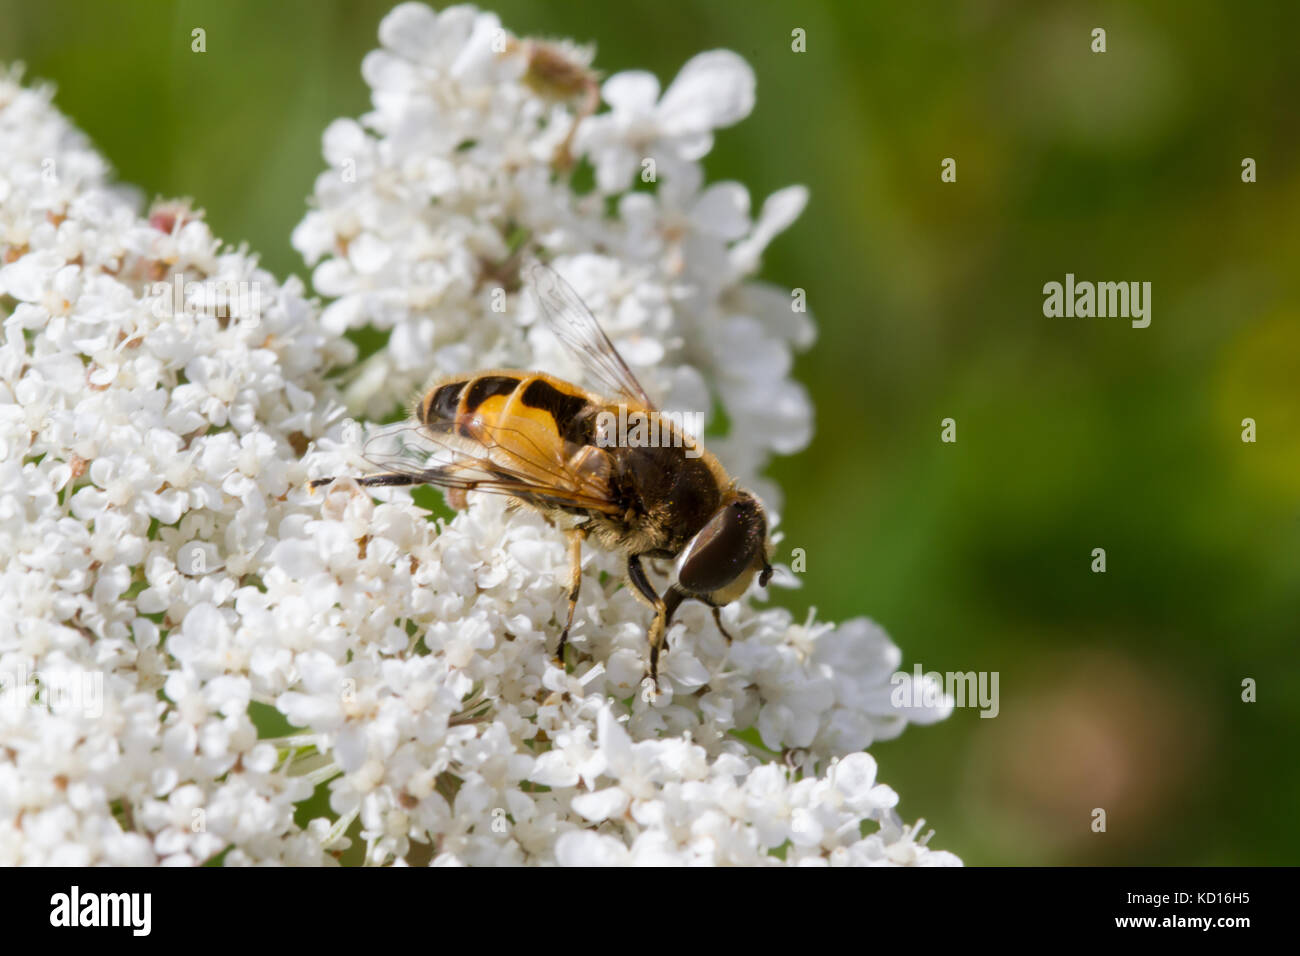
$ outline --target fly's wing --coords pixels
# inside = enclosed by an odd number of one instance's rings
[[[535,262],[526,272],[549,328],[563,344],[576,354],[595,384],[609,397],[622,396],[650,410],[655,406],[580,297],[560,275],[547,266]]]
[[[509,495],[540,504],[574,507],[614,514],[622,511],[610,498],[607,462],[604,454],[593,448],[574,458],[568,453],[580,450],[570,445],[563,453],[543,448],[521,431],[476,420],[469,423],[444,422],[416,425],[407,423],[383,428],[366,442],[361,456],[386,472],[408,476],[419,482],[463,491],[477,490]]]

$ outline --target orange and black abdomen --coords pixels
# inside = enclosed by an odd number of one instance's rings
[[[492,371],[446,382],[432,388],[421,401],[418,410],[419,420],[426,425],[451,421],[466,427],[472,418],[477,418],[487,425],[550,432],[575,445],[595,444],[596,415],[600,409],[582,390],[561,380],[543,374],[508,371]]]

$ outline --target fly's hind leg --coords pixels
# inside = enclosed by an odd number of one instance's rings
[[[368,487],[379,486],[404,486],[424,484],[424,479],[413,475],[394,473],[382,473],[355,479],[359,485]],[[326,486],[336,480],[333,476],[309,481],[309,489],[314,492],[318,488]]]
[[[562,667],[568,637],[573,624],[581,582],[581,547],[586,535],[585,530],[578,528],[567,531],[570,553],[570,572],[568,592],[568,609],[566,623],[562,631],[557,649],[556,656]]]

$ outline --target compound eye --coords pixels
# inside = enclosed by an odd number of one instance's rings
[[[751,502],[735,501],[721,508],[689,543],[677,563],[677,582],[682,589],[693,594],[707,594],[721,589],[732,583],[752,564],[765,538],[764,519]]]

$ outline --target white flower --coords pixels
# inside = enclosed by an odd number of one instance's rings
[[[703,158],[712,149],[713,130],[733,125],[749,115],[755,102],[755,78],[751,67],[732,51],[717,50],[697,55],[686,64],[660,99],[658,81],[651,73],[633,70],[612,75],[602,86],[601,93],[611,112],[590,119],[578,139],[578,148],[591,156],[600,190],[614,194],[627,188],[644,159],[653,159],[668,178]]]
[[[382,863],[485,864],[853,864],[957,862],[917,840],[863,748],[945,708],[894,709],[888,683],[902,657],[879,628],[863,619],[834,627],[741,601],[724,612],[736,642],[728,646],[701,605],[681,609],[656,695],[643,695],[646,611],[622,584],[618,557],[588,548],[568,672],[551,659],[566,584],[567,546],[541,517],[483,496],[449,521],[432,521],[401,488],[369,495],[345,478],[314,497],[303,489],[308,477],[355,472],[359,431],[340,416],[383,417],[430,375],[499,365],[569,369],[517,287],[519,251],[544,255],[576,286],[666,408],[724,408],[733,430],[716,449],[743,480],[808,440],[812,410],[789,374],[791,349],[811,343],[814,326],[780,289],[752,281],[763,247],[803,209],[802,187],[778,191],[752,221],[748,193],[739,183],[705,185],[699,165],[714,132],[752,109],[754,74],[736,55],[718,51],[692,59],[662,97],[645,75],[614,77],[604,87],[612,112],[590,116],[588,54],[569,45],[516,40],[488,13],[402,4],[381,24],[381,48],[365,60],[374,111],[329,127],[314,206],[293,235],[328,305],[309,303],[298,281],[276,282],[245,251],[226,249],[188,204],[164,201],[142,212],[134,195],[108,183],[105,163],[50,105],[50,92],[0,78],[0,616],[0,863],[141,865]],[[653,147],[666,178],[658,192],[624,194],[612,219],[600,194],[575,195],[565,145],[601,170],[602,190],[618,191],[627,153]],[[359,365],[344,331],[366,324],[389,332],[388,344]],[[226,310],[228,282],[256,287],[259,308]],[[329,812],[302,823],[302,808],[324,787]],[[179,278],[182,301],[160,287]]]

